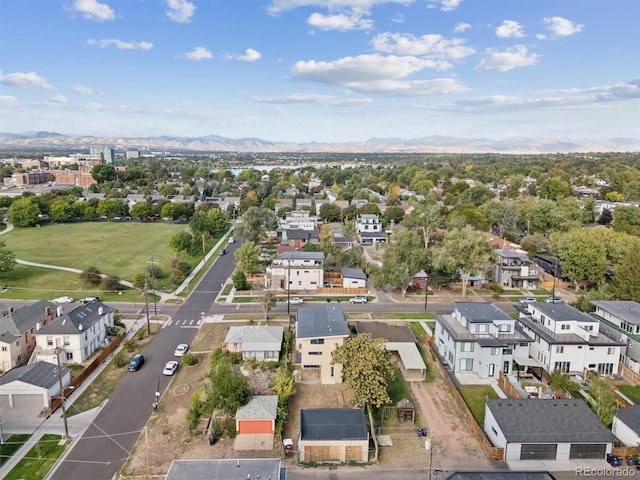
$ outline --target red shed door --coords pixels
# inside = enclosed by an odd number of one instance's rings
[[[272,422],[269,420],[240,420],[239,425],[239,429],[238,434],[273,434],[272,426]]]

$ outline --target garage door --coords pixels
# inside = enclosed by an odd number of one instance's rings
[[[305,446],[305,462],[318,462],[341,461],[341,446]]]
[[[27,408],[38,408],[43,409],[43,399],[42,395],[35,394],[17,394],[13,396],[14,407]]]
[[[556,458],[557,444],[522,444],[521,449],[520,460],[555,460]]]
[[[273,433],[272,428],[272,422],[269,420],[239,420],[239,429],[238,434],[259,434],[264,433],[269,434]]]
[[[570,459],[604,459],[606,454],[606,444],[572,444],[570,448]]]
[[[8,408],[9,406],[9,396],[7,395],[0,395],[0,409]]]

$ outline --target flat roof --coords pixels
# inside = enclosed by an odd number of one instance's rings
[[[165,480],[212,480],[216,479],[233,480],[247,480],[248,478],[255,479],[259,478],[276,480],[280,478],[281,462],[279,458],[265,459],[244,459],[218,459],[196,460],[173,460],[165,477]]]
[[[302,409],[300,422],[301,440],[366,440],[369,438],[367,426],[363,409],[341,408],[318,408],[316,409]]]
[[[627,323],[633,325],[640,325],[640,303],[633,301],[592,301],[591,303],[595,306],[601,309]]]
[[[506,314],[492,303],[488,302],[454,302],[453,304],[454,308],[464,316],[470,323],[484,323],[496,320],[512,320],[511,317]]]
[[[415,343],[401,342],[386,342],[385,347],[390,351],[397,351],[403,364],[406,369],[413,369],[426,370],[426,366]]]
[[[348,336],[349,332],[346,317],[341,306],[337,305],[322,305],[324,306],[300,307],[297,311],[297,338],[310,338],[334,336]]]

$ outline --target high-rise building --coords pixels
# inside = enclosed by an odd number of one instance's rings
[[[102,157],[104,164],[114,164],[115,160],[115,152],[113,148],[107,147],[90,147],[90,155],[99,155]]]

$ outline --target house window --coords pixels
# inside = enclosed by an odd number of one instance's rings
[[[461,345],[461,351],[464,352],[473,352],[474,350],[474,343],[472,342],[462,342]]]
[[[491,350],[491,354],[492,356],[499,355],[501,349],[498,347],[492,347]]]
[[[322,352],[316,351],[312,351],[307,354],[312,355],[316,355],[314,356],[322,355]]]
[[[72,361],[73,359],[73,352],[65,352],[66,356],[66,360],[68,361]]]
[[[335,375],[335,368],[334,366],[330,366],[330,377],[334,377]]]
[[[47,337],[47,346],[53,346],[53,338],[51,337]]]
[[[462,371],[472,371],[473,369],[473,359],[469,358],[467,359],[460,359],[460,366],[459,370]]]
[[[495,427],[494,426],[490,427],[492,428],[492,431],[497,437],[498,433]]]
[[[480,324],[476,326],[476,332],[479,333],[484,333],[488,332],[489,329],[487,324]]]
[[[608,355],[613,355],[614,353],[614,347],[608,347],[607,352]]]
[[[556,350],[555,348],[556,353],[564,353],[564,346],[556,346]]]
[[[324,339],[311,339],[310,343],[313,344],[320,345],[324,344]]]
[[[511,325],[509,324],[500,324],[499,327],[499,332],[506,333],[510,332],[511,330]]]
[[[8,350],[6,346],[2,346],[1,351],[6,352]]]
[[[568,330],[570,329],[570,325],[568,324],[564,324],[564,323],[560,325],[561,330]]]
[[[69,346],[70,344],[70,340],[68,336],[64,336],[66,337],[63,337],[63,345],[65,346]]]

